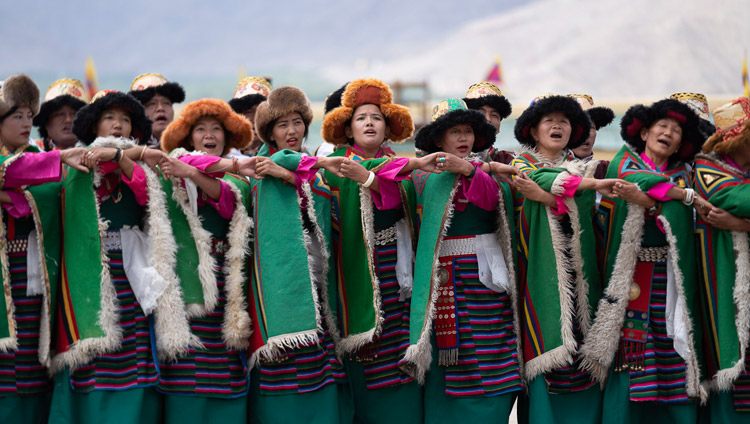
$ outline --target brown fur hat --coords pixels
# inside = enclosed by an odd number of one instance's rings
[[[359,106],[365,104],[376,104],[386,118],[390,131],[389,139],[394,142],[402,142],[413,135],[415,125],[407,107],[392,103],[392,93],[388,85],[377,79],[360,79],[349,82],[341,97],[341,105],[328,113],[324,118],[321,132],[324,140],[337,146],[352,143],[346,137],[344,129],[352,117],[355,109]]]
[[[296,87],[287,85],[276,88],[271,91],[266,101],[262,102],[257,108],[255,118],[255,124],[259,137],[266,143],[274,147],[276,147],[270,138],[274,122],[278,119],[292,112],[299,112],[305,125],[305,132],[304,137],[307,137],[313,114],[309,100],[303,91]]]
[[[31,78],[24,74],[18,74],[8,77],[4,82],[0,83],[0,119],[4,119],[9,112],[17,107],[29,106],[34,116],[39,113],[40,105],[40,92],[37,86]]]
[[[704,153],[709,153],[713,151],[719,155],[730,155],[747,143],[750,143],[750,99],[741,97],[718,107],[713,112],[713,117],[716,124],[717,130],[704,144],[702,149]]]
[[[231,148],[244,149],[250,142],[253,135],[251,123],[242,116],[234,112],[228,104],[222,100],[216,99],[204,99],[188,103],[181,111],[179,118],[170,123],[162,135],[160,142],[163,151],[170,152],[179,147],[189,148],[189,138],[193,127],[198,120],[207,116],[213,116],[221,123],[225,130],[226,138],[225,153]]]

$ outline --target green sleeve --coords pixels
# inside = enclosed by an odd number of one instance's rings
[[[535,182],[544,190],[551,193],[552,187],[555,180],[564,170],[559,168],[542,168],[532,171],[528,176]]]

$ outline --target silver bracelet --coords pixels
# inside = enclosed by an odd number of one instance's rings
[[[366,181],[363,183],[362,184],[363,187],[368,188],[371,186],[375,178],[375,173],[371,171],[369,171],[369,175]]]
[[[689,188],[685,188],[684,191],[685,192],[685,196],[683,200],[683,204],[688,205],[688,206],[693,205],[695,198],[695,192],[693,189]]]

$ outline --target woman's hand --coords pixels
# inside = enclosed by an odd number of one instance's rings
[[[136,147],[139,156],[135,160],[141,159],[141,154],[143,152],[142,159],[153,171],[158,173],[157,165],[161,162],[166,159],[170,159],[169,155],[161,150],[147,148],[144,152],[142,147]],[[132,160],[132,156],[130,156]]]
[[[263,157],[259,157],[256,161],[255,167],[255,171],[259,179],[263,179],[267,175],[278,179],[289,180],[289,176],[292,172],[282,167],[269,158]]]
[[[523,175],[516,167],[505,164],[498,162],[489,162],[489,169],[492,173],[497,175],[506,182],[510,182],[511,177],[514,176],[519,177]]]
[[[369,177],[369,171],[364,166],[357,162],[347,158],[344,158],[340,165],[340,172],[343,177],[350,179],[360,184],[365,183]]]
[[[557,205],[553,195],[543,190],[538,184],[523,173],[519,173],[517,177],[512,180],[512,186],[526,198],[526,199],[544,204],[551,207],[556,207]]]
[[[438,152],[436,156],[436,173],[446,172],[450,172],[467,176],[471,175],[474,170],[475,166],[469,162],[452,154],[444,152]]]
[[[95,147],[89,149],[86,153],[81,156],[81,163],[89,168],[94,168],[99,165],[100,162],[107,162],[113,160],[117,152],[117,148],[101,147]]]
[[[717,215],[715,212],[712,216],[710,212],[717,211],[722,211],[728,215],[718,214],[722,217],[724,216],[735,217],[730,213],[714,207],[711,203],[697,194],[695,195],[693,206],[698,214],[702,216],[710,216],[716,217]],[[711,222],[708,222],[713,225],[715,225]]]
[[[341,166],[346,158],[342,156],[336,157],[319,157],[315,167],[324,169],[329,172],[341,178],[345,178],[341,170]]]
[[[173,177],[188,178],[193,178],[199,171],[194,167],[183,162],[176,158],[167,157],[162,159],[159,163],[163,175],[165,179]]]
[[[709,211],[701,214],[701,209],[697,209],[702,218],[708,223],[714,227],[721,230],[746,232],[750,231],[750,220],[738,217],[722,209],[714,207]]]
[[[73,168],[77,169],[83,172],[88,173],[90,169],[83,165],[83,156],[87,150],[86,148],[79,147],[77,148],[72,148],[60,151],[60,157],[62,162],[68,165]]]
[[[617,184],[620,184],[622,188],[626,184],[631,184],[626,181],[621,179],[608,178],[610,179],[594,179],[593,187],[596,191],[605,196],[610,197],[614,197],[613,190]]]
[[[612,190],[612,198],[619,198],[631,203],[637,204],[647,209],[656,205],[656,201],[640,190],[637,185],[626,181],[614,183],[615,184]]]
[[[253,156],[251,157],[246,157],[238,159],[238,167],[240,175],[252,178],[257,180],[259,177],[255,169],[258,157],[259,156]]]

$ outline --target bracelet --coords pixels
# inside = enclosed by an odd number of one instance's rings
[[[684,190],[685,196],[682,203],[689,206],[693,204],[695,199],[695,192],[694,190],[689,188],[685,188]]]
[[[467,177],[468,178],[473,178],[475,175],[478,167],[476,166],[474,166],[471,172]]]
[[[234,157],[233,159],[232,157],[232,169],[235,174],[239,173],[238,158]]]
[[[662,204],[660,203],[662,202],[655,202],[654,206],[653,206],[648,209],[648,213],[650,216],[654,216],[660,213]]]
[[[363,187],[368,188],[370,187],[375,179],[375,173],[374,173],[371,171],[369,171],[369,175],[367,179],[364,183],[361,184]]]
[[[142,161],[144,157],[145,153],[147,149],[147,146],[143,146],[142,150],[139,156],[138,161]]]
[[[112,160],[113,161],[117,163],[119,163],[122,157],[122,149],[120,148],[116,148],[116,152]]]

